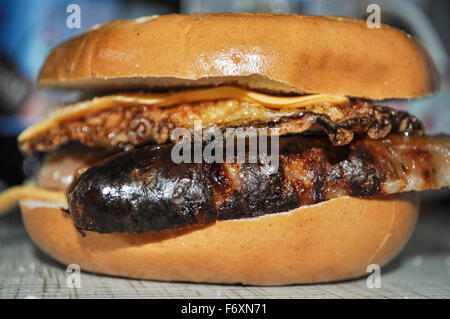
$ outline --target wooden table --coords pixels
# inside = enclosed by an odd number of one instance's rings
[[[170,283],[122,279],[85,273],[81,273],[81,288],[68,288],[66,282],[69,275],[65,267],[52,260],[37,249],[30,240],[22,224],[19,211],[0,217],[0,298],[450,298],[450,210],[448,203],[429,202],[424,205],[418,226],[406,248],[395,260],[381,270],[381,288],[367,288],[366,278],[334,284],[306,285],[299,285],[283,287],[253,287],[225,285]]]

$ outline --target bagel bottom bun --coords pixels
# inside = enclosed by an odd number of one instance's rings
[[[84,237],[74,226],[70,215],[63,213],[58,206],[67,204],[52,202],[47,199],[29,198],[20,201],[24,224],[35,244],[50,256],[64,264],[78,264],[83,271],[116,276],[156,280],[219,283],[238,283],[254,285],[284,285],[288,284],[330,282],[353,278],[369,274],[366,270],[369,264],[384,265],[400,252],[411,235],[417,220],[419,208],[419,195],[415,193],[404,193],[370,199],[362,199],[345,197],[281,213],[246,219],[218,221],[213,225],[178,231],[151,232],[139,234],[101,234],[87,231]]]

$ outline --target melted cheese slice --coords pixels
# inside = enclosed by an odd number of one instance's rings
[[[348,102],[347,97],[320,94],[299,96],[276,96],[264,94],[240,88],[227,86],[220,87],[188,90],[174,93],[126,93],[97,97],[91,100],[65,106],[57,109],[42,121],[37,123],[26,130],[19,136],[18,141],[22,142],[66,120],[114,108],[119,106],[152,105],[160,107],[166,107],[179,104],[206,101],[210,100],[235,99],[251,101],[256,102],[268,108],[276,109],[291,108],[302,108],[317,104],[344,104]]]
[[[63,208],[67,208],[67,200],[65,195],[63,191],[49,190],[29,185],[22,185],[18,186],[11,187],[0,193],[0,215],[8,212],[17,205],[20,200],[32,200],[43,201],[53,203],[57,206]]]

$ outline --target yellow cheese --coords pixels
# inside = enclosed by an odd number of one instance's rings
[[[35,186],[25,185],[11,187],[0,193],[0,215],[6,213],[16,206],[19,200],[25,199],[36,200],[41,200],[53,203],[60,203],[62,208],[67,208],[67,200],[65,195],[63,191],[49,190],[41,188]]]
[[[276,109],[305,107],[316,104],[343,104],[348,102],[347,97],[320,94],[299,96],[275,96],[256,92],[240,88],[227,86],[213,88],[195,89],[172,93],[126,93],[97,97],[91,100],[78,103],[59,108],[42,121],[37,123],[26,130],[19,136],[18,141],[22,142],[52,127],[65,120],[85,115],[110,109],[118,106],[149,105],[154,105],[160,107],[165,107],[183,103],[201,102],[202,101],[226,99],[236,99],[252,101],[256,102],[266,107]]]

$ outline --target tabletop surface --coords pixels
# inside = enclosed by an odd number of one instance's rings
[[[448,204],[436,204],[432,202],[424,205],[417,228],[403,252],[387,266],[381,269],[381,288],[368,288],[367,278],[338,283],[314,285],[297,285],[281,287],[256,287],[252,286],[172,283],[116,278],[81,272],[81,288],[68,288],[67,283],[69,274],[64,265],[59,264],[42,253],[30,240],[23,226],[19,211],[0,217],[0,298],[450,298],[450,210]]]

